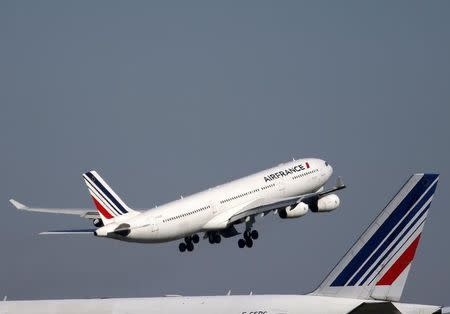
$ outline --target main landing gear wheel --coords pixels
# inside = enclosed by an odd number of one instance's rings
[[[213,233],[209,233],[208,238],[210,244],[219,244],[221,241],[221,235],[219,233],[215,232]]]
[[[194,243],[198,243],[200,239],[198,235],[196,234],[192,235],[194,236],[189,236],[184,238],[184,242],[182,242],[179,244],[179,248],[180,252],[184,252],[187,250],[188,252],[192,252],[194,249]]]
[[[243,239],[239,239],[238,242],[238,244],[239,248],[243,248],[246,246],[250,249],[253,245],[254,240],[258,239],[259,235],[258,231],[256,230],[246,230],[243,234]]]

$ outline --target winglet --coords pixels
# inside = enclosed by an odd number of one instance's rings
[[[341,188],[345,187],[345,185],[342,179],[343,178],[339,176],[337,177],[336,186],[337,188]]]
[[[12,205],[17,209],[22,210],[26,210],[28,207],[21,203],[13,199],[11,199],[9,200]]]

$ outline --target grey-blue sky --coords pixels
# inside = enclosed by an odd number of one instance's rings
[[[158,296],[165,293],[198,294],[221,294],[231,289],[236,293],[305,293],[316,286],[338,259],[413,171],[436,171],[443,174],[424,235],[404,296],[405,301],[449,304],[450,281],[448,240],[449,168],[450,34],[449,1],[345,2],[219,2],[31,1],[4,1],[0,3],[0,80],[1,198],[3,205],[0,234],[3,241],[0,263],[0,293],[15,299],[109,296]],[[37,237],[39,231],[55,228],[88,226],[87,222],[71,217],[18,213],[6,201],[11,197],[39,206],[91,206],[80,173],[95,167],[128,202],[137,207],[153,206],[295,157],[314,156],[328,159],[350,187],[343,194],[343,207],[334,213],[279,223],[274,217],[260,221],[261,238],[253,250],[239,250],[233,239],[216,248],[202,242],[195,254],[179,255],[174,244],[138,245],[85,237]]]

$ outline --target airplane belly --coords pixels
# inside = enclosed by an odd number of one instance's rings
[[[186,219],[185,221],[181,221],[176,223],[165,223],[161,224],[158,231],[156,236],[160,242],[165,242],[175,240],[189,236],[195,233],[200,233],[203,222],[195,219],[189,220]]]

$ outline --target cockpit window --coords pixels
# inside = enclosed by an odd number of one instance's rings
[[[329,165],[328,162],[325,161],[325,166],[328,166]]]

